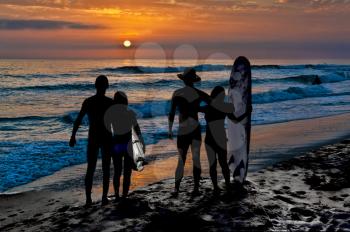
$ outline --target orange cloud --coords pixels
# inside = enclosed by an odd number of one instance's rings
[[[0,50],[0,56],[5,58],[19,47],[23,50],[43,50],[50,56],[55,56],[87,54],[92,57],[106,55],[116,57],[126,57],[132,56],[132,49],[115,51],[124,39],[130,39],[136,47],[145,42],[153,42],[163,45],[170,55],[172,50],[183,43],[195,45],[204,54],[212,52],[233,52],[229,49],[240,49],[237,44],[241,45],[241,50],[256,48],[257,56],[269,55],[264,45],[271,50],[284,50],[289,47],[293,53],[300,47],[300,55],[306,47],[299,44],[320,44],[320,52],[326,44],[342,46],[350,41],[350,30],[348,26],[350,9],[350,1],[280,0],[245,1],[233,0],[191,0],[187,1],[175,0],[137,0],[133,1],[125,0],[77,0],[73,1],[59,0],[1,0],[0,5],[0,18],[10,21],[17,20],[36,22],[40,20],[74,23],[78,25],[99,25],[93,31],[83,27],[78,31],[70,26],[57,27],[61,30],[42,31],[31,35],[26,32],[12,32],[0,30],[0,44],[6,44],[6,55],[4,50]],[[333,56],[337,56],[339,50],[335,49]],[[21,51],[16,51],[17,57]],[[23,48],[28,43],[28,47]]]

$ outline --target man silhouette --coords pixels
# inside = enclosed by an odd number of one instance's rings
[[[99,75],[96,79],[95,83],[96,93],[97,94],[84,100],[82,107],[74,125],[71,138],[69,144],[72,148],[76,143],[76,133],[82,121],[83,118],[87,113],[89,122],[89,128],[87,150],[87,170],[85,178],[86,206],[92,205],[91,193],[93,181],[93,177],[96,166],[98,154],[100,149],[102,154],[103,178],[103,189],[102,204],[107,204],[108,202],[107,193],[108,195],[109,176],[106,171],[109,167],[110,153],[109,155],[110,150],[111,136],[110,132],[104,127],[104,115],[107,109],[113,104],[113,100],[105,96],[105,92],[109,85],[107,77],[103,75]]]
[[[169,116],[169,138],[172,139],[173,137],[172,129],[176,110],[178,107],[179,113],[179,127],[177,139],[177,148],[179,153],[178,162],[175,174],[175,187],[174,196],[178,195],[180,184],[183,177],[187,153],[190,145],[191,145],[193,164],[194,187],[193,194],[197,195],[199,192],[199,184],[201,172],[200,158],[201,132],[200,125],[198,121],[198,113],[200,109],[200,105],[203,101],[209,104],[210,98],[207,94],[195,88],[193,83],[200,81],[200,77],[196,75],[196,71],[192,68],[187,68],[183,74],[178,74],[178,76],[184,83],[186,87],[176,90],[174,93],[171,100],[171,106]]]

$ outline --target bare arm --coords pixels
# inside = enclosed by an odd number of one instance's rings
[[[202,91],[197,89],[198,92],[202,101],[203,101],[207,104],[210,105],[212,100],[210,96],[206,93]]]
[[[168,135],[171,140],[173,137],[172,129],[174,121],[176,110],[177,105],[175,99],[175,94],[174,94],[171,100],[170,110],[168,118],[169,127],[168,130]]]
[[[135,133],[136,133],[139,139],[143,146],[143,151],[145,154],[146,150],[146,145],[144,139],[142,135],[141,130],[138,123],[137,122],[136,120],[136,124],[134,126]]]
[[[248,106],[248,110],[243,114],[241,116],[237,117],[232,113],[228,113],[227,116],[230,119],[234,121],[240,122],[241,121],[249,115],[252,111],[252,106],[250,106],[252,105]]]
[[[76,141],[75,137],[80,125],[81,125],[82,120],[85,115],[87,111],[86,107],[86,103],[85,100],[80,111],[76,120],[75,120],[73,128],[72,133],[69,144],[71,146],[69,147],[74,147],[75,143],[76,145]]]

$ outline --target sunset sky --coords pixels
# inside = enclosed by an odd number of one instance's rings
[[[146,43],[158,44],[164,50],[167,57],[171,57],[180,45],[193,46],[198,52],[200,57],[204,58],[216,53],[224,53],[230,56],[244,55],[254,58],[350,58],[350,0],[262,0],[258,1],[218,0],[192,0],[188,1],[172,0],[29,0],[0,0],[0,58],[133,58],[138,48]],[[151,46],[143,56],[150,58],[160,56],[156,46]],[[124,40],[130,40],[133,45],[129,48],[124,48],[122,44]],[[186,58],[186,52],[182,55]]]

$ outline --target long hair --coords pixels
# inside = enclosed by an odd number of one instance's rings
[[[240,65],[244,65],[245,69],[245,73],[244,77],[252,78],[251,77],[251,65],[249,61],[246,57],[242,56],[238,56],[240,57],[236,58],[234,62],[232,71],[235,72],[239,71],[238,68]]]
[[[246,57],[242,56],[238,56],[240,57],[236,58],[232,67],[230,78],[230,84],[231,88],[235,87],[235,86],[237,83],[238,82],[234,80],[234,77],[235,73],[240,72],[242,71],[238,68],[243,65],[244,69],[244,73],[243,77],[248,79],[249,81],[251,78],[251,66],[249,61]]]
[[[239,56],[239,57],[235,59],[231,72],[230,81],[230,85],[232,89],[234,87],[236,83],[233,80],[234,73],[241,71],[237,68],[242,65],[244,66],[244,73],[243,78],[247,78],[248,79],[248,83],[246,91],[249,93],[244,95],[248,96],[247,97],[247,106],[251,105],[252,104],[251,93],[252,84],[251,79],[251,65],[249,61],[246,57],[242,56]]]

